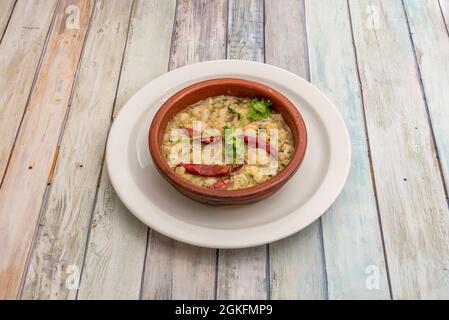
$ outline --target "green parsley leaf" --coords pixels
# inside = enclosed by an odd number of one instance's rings
[[[249,111],[247,115],[247,118],[252,121],[259,121],[268,118],[271,113],[271,111],[269,108],[272,104],[270,100],[262,99],[254,99],[249,102]]]

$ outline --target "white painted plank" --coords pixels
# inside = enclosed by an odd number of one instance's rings
[[[22,118],[33,81],[48,32],[58,1],[19,0],[16,5],[7,29],[4,34],[0,47],[0,128],[2,128],[2,137],[0,141],[0,179],[3,178],[20,122]],[[37,16],[36,12],[41,12]]]
[[[0,42],[2,38],[6,29],[7,25],[8,22],[12,13],[16,0],[4,0],[0,2]]]
[[[266,267],[267,261],[266,250],[267,246],[260,246],[244,249],[237,249],[219,250],[218,284],[217,299],[267,299],[267,280]]]
[[[415,50],[417,59],[419,65],[427,103],[434,133],[435,139],[446,187],[449,186],[449,62],[449,35],[437,1],[422,1],[424,0],[412,1],[408,0],[404,2],[407,12]]]
[[[267,264],[267,246],[260,246],[252,248],[235,250],[219,250],[217,294],[218,299],[266,299],[268,295],[268,283],[266,266]],[[243,59],[263,62],[264,60],[263,1],[257,0],[239,1],[229,0],[228,27],[228,47],[227,58],[234,59]]]
[[[322,299],[326,297],[326,284],[321,236],[320,222],[317,221],[304,230],[286,239],[270,244],[269,248],[270,268],[270,298],[275,299]],[[265,48],[266,62],[283,68],[293,72],[308,80],[309,69],[308,63],[304,0],[267,0],[265,4],[266,23],[265,28]],[[285,13],[288,7],[288,14]]]
[[[435,153],[409,34],[404,9],[401,1],[364,1],[350,1],[350,8],[363,91],[367,124],[380,211],[393,298],[399,299],[426,298],[449,298],[449,283],[446,272],[449,264],[449,214],[441,178]]]
[[[93,205],[102,163],[107,133],[109,127],[127,32],[132,0],[101,0],[96,2],[93,18],[87,38],[71,106],[62,139],[56,167],[46,206],[43,212],[29,266],[24,288],[23,297],[27,299],[75,299],[77,291],[77,285],[66,286],[67,277],[72,277],[71,267],[81,272]]]
[[[363,110],[350,24],[347,1],[343,0],[334,1],[332,7],[324,0],[306,1],[307,25],[311,82],[322,90],[336,105],[343,116],[350,134],[352,146],[352,163],[349,177],[343,190],[336,202],[322,218],[322,226],[329,299],[389,299],[390,295],[378,214],[368,155],[368,149]]]
[[[448,33],[449,33],[449,0],[439,0],[439,4],[441,9]]]
[[[215,295],[216,255],[216,250],[191,246],[167,238],[151,230],[149,240],[142,292],[142,299],[213,299]],[[196,1],[178,0],[173,43],[170,65],[171,69],[190,63],[214,59],[221,59],[225,57],[226,35],[225,23],[226,19],[226,1],[222,0],[210,2],[206,0]]]
[[[2,246],[0,258],[0,298],[16,298],[34,236],[47,184],[68,104],[92,10],[92,2],[80,0],[63,0],[59,5],[57,16],[50,37],[39,75],[36,81],[24,120],[16,142],[0,193],[0,242]],[[66,8],[70,5],[75,5],[79,10],[79,28],[67,24]],[[13,64],[13,68],[20,66]]]
[[[148,228],[143,224],[128,211],[117,196],[110,183],[105,166],[101,178],[88,247],[78,299],[138,299],[140,293],[142,273],[144,265]],[[131,20],[127,44],[114,113],[116,115],[125,102],[139,89],[153,79],[167,70],[176,0],[165,1],[153,0],[137,0],[134,5]]]

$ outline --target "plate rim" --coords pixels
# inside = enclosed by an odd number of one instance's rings
[[[350,169],[352,154],[352,148],[349,133],[345,123],[337,107],[315,86],[294,73],[272,65],[251,61],[226,59],[228,60],[212,60],[188,65],[163,74],[149,82],[128,99],[114,120],[109,133],[106,151],[106,165],[110,181],[117,195],[130,212],[149,227],[173,239],[196,246],[215,248],[240,248],[251,247],[276,241],[287,237],[307,227],[324,214],[335,201],[346,183]],[[312,212],[298,220],[306,220],[288,227],[283,226],[283,230],[271,230],[270,234],[261,230],[275,224],[279,225],[283,220],[290,219],[307,204],[297,207],[285,216],[262,225],[236,229],[216,229],[190,224],[184,220],[181,224],[188,229],[192,226],[196,229],[209,230],[227,234],[226,238],[220,235],[219,239],[214,240],[189,236],[189,230],[172,229],[158,225],[156,217],[149,219],[148,214],[142,214],[142,210],[132,203],[121,185],[124,182],[117,173],[117,162],[113,156],[115,149],[115,141],[124,135],[119,132],[121,124],[126,120],[125,115],[128,109],[137,109],[136,104],[140,97],[144,96],[149,88],[184,73],[195,71],[205,72],[202,79],[227,76],[213,71],[218,65],[224,67],[228,70],[242,70],[246,68],[253,69],[254,73],[272,72],[280,75],[278,84],[290,87],[283,82],[298,81],[298,85],[307,88],[304,92],[299,93],[295,90],[291,89],[302,98],[306,100],[320,100],[329,109],[333,111],[334,122],[330,124],[325,122],[320,116],[325,126],[340,127],[337,131],[344,146],[339,145],[339,151],[340,161],[338,182],[334,182],[326,201],[326,205],[316,204],[322,208],[316,209],[310,208]],[[309,197],[308,202],[323,188],[323,181],[329,180],[328,176],[331,169],[332,161],[329,161],[329,168],[321,180],[322,182],[314,194]],[[173,88],[183,84],[177,81]],[[169,97],[160,94],[161,100]],[[231,237],[240,236],[239,241]],[[335,146],[331,145],[328,147],[332,150]],[[330,156],[335,154],[331,151]],[[254,236],[248,237],[249,233]],[[241,237],[243,232],[245,238]]]

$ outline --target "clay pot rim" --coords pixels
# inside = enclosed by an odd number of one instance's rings
[[[149,150],[154,163],[157,169],[162,176],[177,189],[182,189],[183,193],[194,195],[195,197],[217,201],[223,200],[228,203],[232,200],[237,204],[241,202],[262,198],[265,194],[274,192],[281,187],[296,173],[304,158],[308,141],[306,125],[299,111],[292,102],[279,92],[263,84],[254,81],[237,78],[217,78],[199,82],[182,89],[170,97],[159,109],[156,113],[151,123],[148,135]],[[159,131],[162,125],[164,132],[168,121],[163,122],[163,119],[180,100],[193,93],[211,86],[224,85],[230,84],[252,89],[255,90],[268,99],[278,101],[277,105],[288,113],[293,121],[289,126],[294,137],[299,137],[299,139],[295,138],[295,152],[289,163],[279,174],[267,181],[259,185],[247,188],[235,190],[216,190],[197,186],[184,179],[174,172],[164,159],[160,148],[160,144],[157,138]]]

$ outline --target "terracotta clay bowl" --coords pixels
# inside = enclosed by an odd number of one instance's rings
[[[187,87],[170,97],[158,110],[151,124],[148,138],[150,153],[157,170],[173,187],[186,196],[194,200],[211,205],[229,206],[247,204],[261,200],[271,195],[280,189],[297,171],[305,155],[307,144],[307,133],[305,124],[301,115],[296,107],[284,96],[275,90],[263,84],[243,79],[229,78],[219,78],[200,82]],[[273,103],[271,107],[275,112],[281,114],[290,128],[294,139],[295,152],[289,164],[277,175],[266,182],[256,186],[237,190],[215,190],[194,185],[181,177],[170,168],[163,156],[160,148],[165,130],[168,123],[175,115],[187,107],[203,99],[221,95],[226,95],[242,97],[270,99]]]

